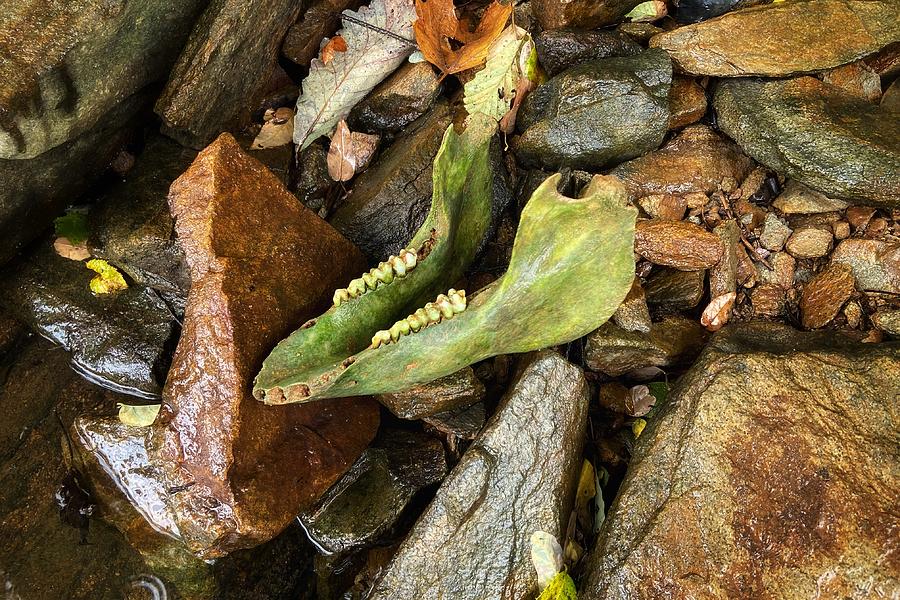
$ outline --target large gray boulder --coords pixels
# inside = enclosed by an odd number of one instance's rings
[[[789,80],[761,81],[746,79],[726,81],[719,86],[714,99],[720,129],[737,142],[748,155],[770,168],[830,196],[888,208],[900,206],[900,180],[897,176],[900,155],[900,114],[889,109],[884,109],[813,77],[801,77]]]
[[[900,439],[898,417],[900,394],[900,344],[859,344],[831,333],[803,333],[768,322],[724,328],[672,392],[667,404],[640,437],[626,478],[602,528],[583,591],[584,597],[600,600],[635,598],[892,598],[900,594],[897,564],[896,491],[900,485]]]
[[[517,157],[529,166],[554,168],[569,167],[590,170],[628,160],[660,146],[668,128],[669,113],[668,96],[672,80],[672,66],[667,54],[659,50],[649,50],[633,56],[600,59],[567,69],[534,90],[523,103],[517,126],[522,133],[513,147]]]
[[[369,599],[420,598],[452,598],[456,600],[480,600],[488,598],[528,598],[537,591],[536,575],[530,559],[530,535],[540,529],[562,538],[570,511],[580,466],[589,394],[583,373],[557,354],[545,351],[531,357],[479,438],[475,440],[439,490],[433,502],[422,515],[370,593]]]

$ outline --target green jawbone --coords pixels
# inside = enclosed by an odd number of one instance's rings
[[[470,297],[464,310],[390,341],[374,342],[370,337],[394,322],[386,318],[373,328],[369,320],[369,347],[357,353],[348,353],[316,379],[294,376],[273,380],[264,368],[256,383],[257,397],[270,404],[359,395],[391,393],[456,372],[463,367],[498,354],[521,353],[572,341],[597,328],[611,316],[631,287],[634,275],[633,244],[636,209],[627,205],[625,187],[614,177],[595,176],[579,199],[566,198],[557,191],[559,175],[550,177],[536,190],[522,213],[509,268],[502,278]]]

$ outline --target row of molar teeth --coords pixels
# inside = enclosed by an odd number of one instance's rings
[[[333,297],[333,304],[336,308],[341,304],[359,296],[370,290],[375,290],[379,283],[389,284],[397,277],[403,277],[410,271],[415,268],[418,260],[416,252],[411,249],[402,249],[398,256],[391,256],[367,273],[349,283],[348,287],[336,290]]]
[[[381,330],[375,333],[372,339],[372,348],[377,348],[382,345],[398,341],[400,337],[418,331],[427,326],[438,323],[445,319],[449,319],[465,310],[466,306],[466,295],[465,290],[456,290],[451,288],[446,295],[440,294],[434,302],[430,302],[405,319],[398,321],[387,330]]]

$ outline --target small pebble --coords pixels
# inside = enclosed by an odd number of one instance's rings
[[[801,319],[804,327],[808,329],[815,329],[823,327],[834,319],[855,290],[854,277],[850,267],[842,264],[832,264],[816,276],[804,287],[800,301]]]
[[[780,251],[793,231],[774,213],[768,213],[765,218],[759,240],[760,244],[765,248],[771,251]]]
[[[786,243],[786,250],[792,255],[797,258],[818,258],[826,255],[831,250],[833,238],[831,231],[823,229],[813,228],[797,229],[789,238]]]

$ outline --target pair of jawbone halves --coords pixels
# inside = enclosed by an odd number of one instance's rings
[[[526,352],[572,341],[594,330],[610,317],[630,289],[634,275],[633,240],[637,211],[627,203],[625,188],[613,177],[595,176],[577,199],[565,197],[557,191],[559,175],[550,176],[534,193],[522,211],[508,269],[501,278],[473,294],[444,287],[458,281],[473,260],[489,224],[492,197],[489,146],[496,129],[496,120],[478,114],[470,116],[462,134],[449,127],[434,163],[432,207],[424,223],[405,249],[335,292],[332,308],[303,325],[271,351],[254,383],[254,396],[268,404],[303,402],[322,398],[391,393],[450,374],[465,366],[499,354]]]

